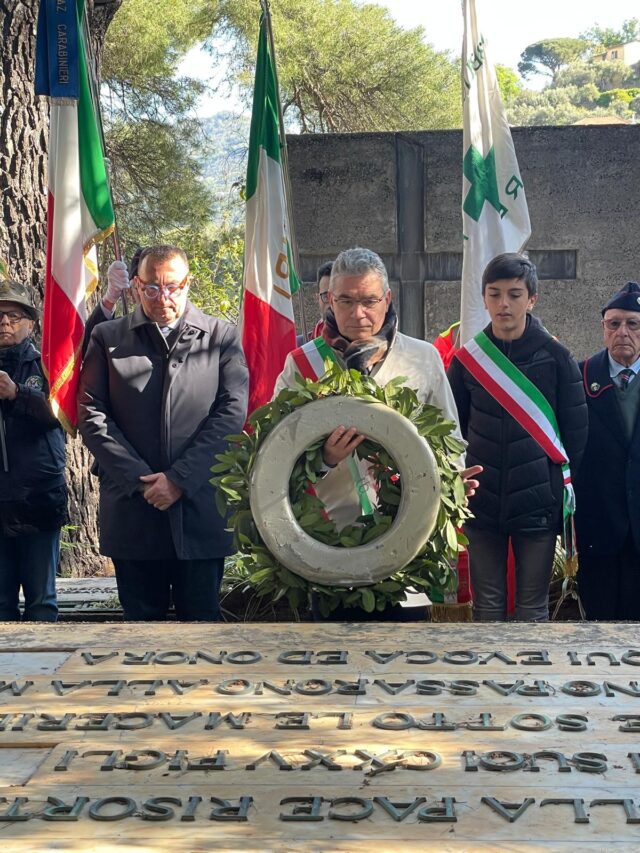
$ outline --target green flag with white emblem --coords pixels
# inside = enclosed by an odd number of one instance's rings
[[[463,232],[463,266],[461,296],[461,345],[469,340],[490,321],[483,302],[481,284],[483,270],[491,259],[500,253],[522,251],[530,237],[531,229],[525,193],[508,122],[501,98],[494,67],[490,61],[487,41],[478,24],[476,9],[477,0],[463,0],[464,30],[462,57],[462,88],[464,121],[463,140],[463,177],[462,200]]]

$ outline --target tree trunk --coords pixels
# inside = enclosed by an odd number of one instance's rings
[[[0,256],[7,260],[10,275],[31,286],[36,305],[42,305],[46,247],[47,160],[48,140],[48,101],[34,95],[35,37],[39,0],[0,0]],[[67,438],[67,475],[71,524],[63,533],[62,566],[64,572],[78,576],[93,574],[104,568],[105,561],[98,553],[97,504],[97,484],[89,473],[90,457],[80,440]],[[94,0],[87,0],[86,6],[91,29],[92,46],[96,57],[100,58],[106,29],[123,0]]]

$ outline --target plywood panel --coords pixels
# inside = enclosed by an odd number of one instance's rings
[[[84,786],[59,788],[57,796],[67,806],[77,805],[79,813],[76,821],[48,821],[42,817],[48,807],[62,804],[48,801],[51,794],[45,788],[32,787],[19,802],[14,788],[0,791],[14,808],[14,822],[0,822],[3,839],[31,839],[34,850],[41,841],[52,845],[70,837],[80,850],[83,844],[145,843],[150,850],[183,849],[221,849],[230,841],[245,838],[249,848],[260,838],[267,848],[281,849],[291,842],[306,842],[313,849],[332,849],[332,842],[368,841],[380,849],[393,850],[410,841],[435,846],[451,839],[475,849],[475,843],[530,846],[531,850],[569,840],[577,850],[587,843],[609,844],[611,837],[637,843],[638,831],[634,806],[618,802],[631,799],[629,789],[617,786],[585,786],[578,792],[571,786],[485,786],[484,790],[471,789],[462,797],[459,789],[413,786],[359,790],[335,785],[331,791],[316,785],[227,785],[204,782],[196,785],[178,785],[171,789],[140,783],[133,789]],[[150,799],[171,796],[178,802],[151,803],[156,809],[167,808],[163,815],[149,809]],[[193,820],[182,820],[191,807]],[[570,802],[549,803],[560,799]]]
[[[416,850],[525,850],[610,848],[636,850],[640,844],[640,631],[636,625],[321,625],[184,625],[94,625],[4,626],[0,635],[0,799],[0,836],[10,850],[287,850]],[[62,804],[76,805],[78,813],[66,814]],[[192,806],[194,820],[180,819]]]

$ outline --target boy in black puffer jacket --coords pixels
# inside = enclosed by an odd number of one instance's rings
[[[537,300],[537,277],[535,267],[525,256],[509,253],[495,257],[484,271],[482,284],[484,301],[492,322],[456,355],[447,373],[458,409],[462,434],[468,442],[467,465],[483,465],[479,490],[468,500],[474,516],[464,527],[469,540],[470,569],[474,595],[474,614],[477,621],[503,621],[506,617],[506,571],[509,539],[514,551],[516,563],[516,620],[545,622],[548,618],[548,593],[556,539],[562,524],[567,469],[577,471],[587,438],[587,413],[584,392],[577,364],[566,348],[551,336],[530,312]]]

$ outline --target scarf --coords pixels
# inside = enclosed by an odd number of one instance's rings
[[[0,369],[7,373],[13,380],[13,376],[17,374],[18,369],[20,365],[31,345],[31,340],[28,336],[21,343],[8,347],[0,348]]]
[[[365,339],[354,341],[350,341],[339,333],[333,311],[330,307],[326,313],[322,336],[325,341],[337,354],[347,369],[355,369],[364,375],[369,375],[375,365],[383,361],[387,354],[397,332],[397,314],[391,301],[386,313],[382,327],[377,334]]]

